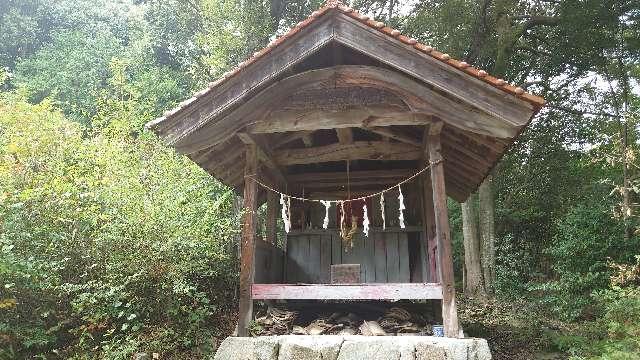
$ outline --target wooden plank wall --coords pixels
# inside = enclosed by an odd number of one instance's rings
[[[361,281],[365,283],[400,283],[421,282],[423,276],[415,276],[416,272],[421,275],[425,267],[424,258],[419,256],[415,262],[410,264],[409,243],[411,238],[419,244],[421,233],[417,231],[411,232],[389,229],[385,231],[371,231],[368,238],[361,234],[355,234],[353,248],[345,250],[339,234],[335,231],[312,230],[296,232],[288,235],[285,279],[286,283],[329,283],[330,275],[330,264],[361,264]]]
[[[256,240],[255,259],[255,263],[254,267],[255,271],[254,283],[263,284],[267,284],[282,283],[283,279],[283,274],[284,254],[282,250],[268,242],[260,240]]]

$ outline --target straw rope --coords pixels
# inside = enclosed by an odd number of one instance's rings
[[[288,197],[292,199],[303,201],[316,202],[320,203],[324,201],[329,203],[352,202],[357,201],[361,201],[370,198],[376,197],[408,182],[411,181],[424,172],[429,169],[433,166],[443,161],[444,160],[439,160],[435,162],[431,162],[426,166],[411,176],[396,184],[378,192],[360,197],[342,200],[328,200],[312,199],[290,195],[279,191],[266,184],[263,183],[259,180],[253,175],[246,175],[246,177],[251,179],[264,188],[268,190],[283,196]]]

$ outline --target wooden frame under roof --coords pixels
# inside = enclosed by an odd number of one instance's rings
[[[439,284],[427,284],[430,294],[436,285],[443,302],[443,318],[448,336],[457,336],[457,319],[446,201],[446,195],[462,202],[476,189],[499,159],[544,103],[542,99],[451,58],[337,2],[331,1],[310,17],[237,68],[147,126],[179,152],[185,154],[219,180],[244,193],[246,209],[242,247],[240,333],[245,334],[251,315],[254,258],[255,210],[260,202],[268,200],[270,218],[275,221],[277,203],[272,194],[263,197],[253,179],[257,177],[272,187],[289,193],[344,198],[345,184],[351,190],[363,193],[378,191],[401,180],[431,161],[431,183],[425,190],[425,224],[432,224],[433,237],[438,243]],[[349,163],[350,177],[344,177],[345,163]]]

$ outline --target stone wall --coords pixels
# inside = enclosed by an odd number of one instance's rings
[[[287,336],[269,336],[249,338],[229,337],[222,342],[215,356],[215,360],[389,360],[491,360],[491,354],[486,340],[473,338],[465,339],[458,339],[418,336],[397,336],[379,337],[357,336],[333,336],[329,335],[307,336],[285,335]]]

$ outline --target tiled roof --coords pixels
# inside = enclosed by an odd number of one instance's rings
[[[175,108],[164,113],[163,116],[148,123],[147,127],[152,128],[157,124],[173,116],[181,110],[194,102],[199,98],[206,95],[209,91],[242,71],[252,63],[259,59],[309,25],[332,9],[339,11],[344,14],[405,44],[410,45],[423,53],[452,67],[468,74],[507,93],[515,96],[533,105],[536,111],[544,105],[544,98],[525,92],[522,88],[509,84],[505,80],[494,77],[483,70],[472,67],[468,63],[451,58],[448,54],[440,52],[430,46],[425,45],[410,37],[403,35],[399,30],[391,28],[382,22],[377,21],[364,14],[359,13],[351,7],[345,5],[338,0],[328,0],[321,8],[315,11],[306,19],[300,22],[286,33],[273,41],[261,50],[253,54],[250,58],[239,64],[234,69],[227,72],[215,81],[208,84],[208,86],[194,94],[191,98],[182,102]]]

